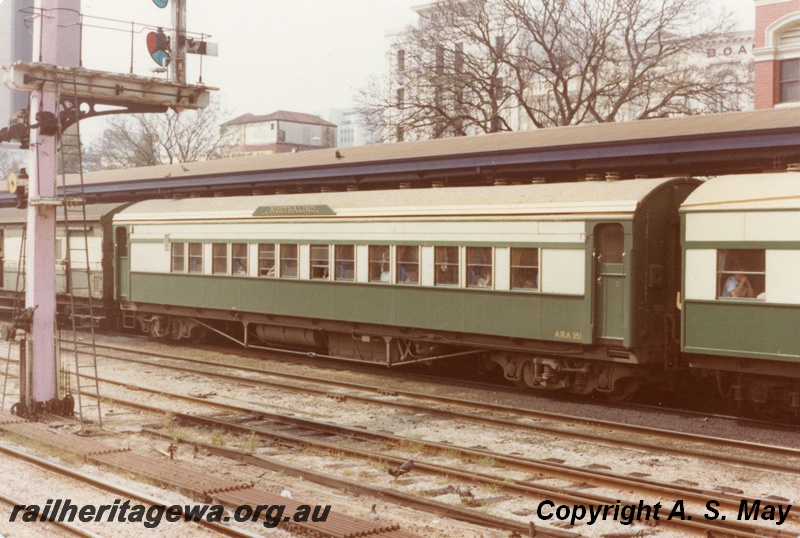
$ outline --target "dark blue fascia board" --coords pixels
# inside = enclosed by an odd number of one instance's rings
[[[743,160],[751,159],[764,161],[783,156],[800,155],[800,127],[793,129],[769,130],[764,132],[732,133],[667,138],[643,141],[608,142],[542,149],[535,148],[483,153],[407,159],[309,168],[297,168],[244,173],[172,178],[161,178],[93,184],[85,186],[87,198],[99,201],[114,201],[169,196],[175,193],[233,191],[279,184],[283,187],[314,185],[365,178],[375,185],[388,182],[411,181],[444,176],[472,176],[511,169],[519,171],[529,167],[544,167],[565,172],[602,166],[622,170],[657,166],[667,175],[673,168],[677,174],[685,174],[687,168],[705,163],[715,169],[741,168]],[[0,206],[14,206],[15,198],[8,193],[0,196]]]

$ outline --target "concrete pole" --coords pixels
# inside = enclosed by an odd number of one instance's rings
[[[172,0],[172,20],[174,31],[171,40],[171,56],[172,60],[170,67],[172,70],[171,75],[171,81],[180,84],[186,84],[186,58],[185,49],[186,27],[186,0]]]
[[[44,402],[57,397],[57,370],[55,348],[55,312],[56,308],[55,263],[56,205],[37,202],[37,199],[54,200],[56,195],[56,135],[42,135],[39,129],[31,129],[30,140],[32,155],[30,167],[27,244],[26,249],[26,308],[36,307],[30,332],[26,336],[30,345],[28,358],[32,381],[24,400],[27,406],[32,398],[39,402]],[[57,64],[57,39],[58,31],[57,16],[60,0],[35,0],[35,13],[33,43],[33,61],[48,64]],[[45,84],[41,90],[30,92],[30,125],[38,124],[37,113],[44,112],[57,113],[56,90],[54,84]]]

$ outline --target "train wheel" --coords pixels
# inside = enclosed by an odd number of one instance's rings
[[[530,389],[534,388],[533,382],[533,377],[531,374],[531,364],[528,360],[520,365],[521,374],[520,378],[512,380],[512,382],[517,388],[524,389]]]
[[[634,377],[626,377],[617,380],[615,383],[614,389],[609,392],[605,393],[607,398],[611,401],[616,402],[627,402],[634,396],[641,386],[641,380]]]
[[[519,379],[515,380],[511,380],[514,386],[520,389],[528,389],[530,388],[527,384],[524,379]]]
[[[167,337],[170,333],[170,327],[168,319],[160,316],[155,316],[151,322],[150,331],[151,335],[156,338],[163,338]]]

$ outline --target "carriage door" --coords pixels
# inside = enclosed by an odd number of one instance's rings
[[[128,240],[127,229],[119,226],[116,230],[116,276],[117,298],[121,300],[127,299],[129,295],[129,291],[130,265],[128,251]]]
[[[595,227],[594,261],[595,265],[595,338],[603,338],[622,339],[624,334],[624,292],[625,284],[624,261],[624,232],[621,224],[602,224]]]

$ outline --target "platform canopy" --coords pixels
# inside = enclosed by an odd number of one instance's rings
[[[611,172],[621,179],[679,176],[707,177],[732,174],[784,171],[789,164],[800,163],[800,108],[790,108],[601,124],[591,124],[423,141],[323,149],[277,154],[269,154],[84,173],[87,199],[91,202],[133,201],[155,198],[197,196],[201,197],[301,192],[390,189],[441,186],[483,185],[540,182],[552,183],[582,181],[591,173],[603,178]],[[0,207],[17,203],[12,194],[0,193]],[[78,182],[77,176],[67,176],[67,184]]]

